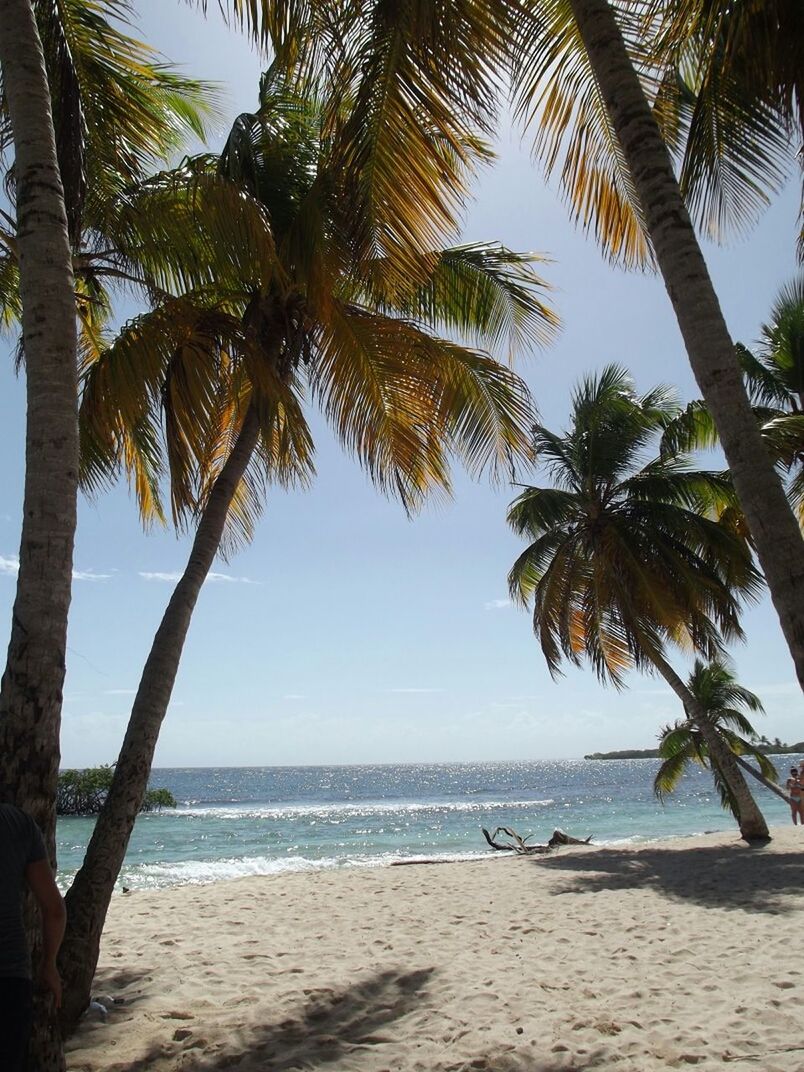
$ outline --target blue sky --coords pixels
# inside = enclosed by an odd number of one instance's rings
[[[308,493],[272,493],[254,542],[228,563],[219,563],[198,604],[157,755],[159,766],[343,763],[574,757],[591,750],[652,746],[659,727],[679,714],[675,700],[658,680],[634,675],[626,692],[603,689],[590,671],[571,670],[555,683],[546,671],[526,614],[507,605],[505,576],[520,547],[503,520],[513,489],[488,487],[456,474],[454,502],[429,507],[413,521],[372,489],[367,478],[316,418],[318,480]],[[504,134],[496,168],[483,176],[466,223],[465,240],[500,240],[514,249],[542,251],[554,260],[543,269],[563,321],[562,335],[549,351],[520,363],[548,426],[564,426],[571,386],[582,373],[614,360],[630,367],[641,389],[661,381],[675,384],[684,398],[698,397],[661,280],[613,270],[574,228],[517,135]],[[81,502],[64,708],[63,764],[77,766],[115,760],[138,676],[171,589],[169,577],[182,569],[189,545],[166,530],[143,534],[124,486],[92,503]],[[793,237],[798,195],[793,183],[749,238],[724,250],[707,248],[707,256],[733,337],[751,343],[779,287],[794,271]],[[207,22],[182,2],[141,0],[140,33],[173,61],[226,87],[227,118],[254,105],[261,62],[243,39],[225,29],[212,11]],[[741,677],[766,703],[762,732],[789,740],[804,739],[801,694],[772,608],[767,600],[746,614],[747,644],[733,652]],[[23,479],[24,394],[4,342],[0,364],[0,417],[3,441],[0,476],[0,643],[5,651],[13,592]]]

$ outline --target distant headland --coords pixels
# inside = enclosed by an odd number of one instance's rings
[[[584,755],[585,760],[659,759],[659,749],[645,749],[641,750],[633,749],[607,752],[600,752]],[[759,738],[758,747],[763,753],[771,755],[804,754],[804,741],[788,744],[777,738],[772,741],[763,736]]]

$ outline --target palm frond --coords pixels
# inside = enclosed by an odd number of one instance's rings
[[[540,0],[524,5],[512,51],[514,57],[512,81],[516,116],[526,129],[534,129],[534,152],[549,179],[559,168],[559,188],[572,209],[574,221],[594,236],[607,255],[631,268],[652,264],[652,254],[634,185],[592,69],[568,0]],[[634,51],[640,38],[631,34],[628,39]]]
[[[415,275],[413,289],[407,280],[401,282],[395,274],[387,272],[387,258],[369,265],[370,295],[384,309],[432,328],[456,331],[463,338],[492,349],[506,347],[512,352],[546,347],[552,339],[559,325],[558,317],[542,296],[550,287],[535,271],[534,265],[544,260],[540,255],[515,253],[496,243],[476,243],[442,250],[422,258],[421,272]]]
[[[714,238],[749,226],[783,183],[793,164],[794,146],[789,135],[797,126],[804,131],[804,115],[801,111],[804,24],[798,3],[760,4],[733,4],[718,0],[656,0],[649,5],[645,24],[656,23],[653,58],[664,70],[666,91],[663,106],[673,114],[680,131],[675,140],[681,159],[681,186],[695,216]]]
[[[688,738],[683,746],[664,753],[665,741],[664,730],[660,746],[660,750],[666,757],[661,764],[654,778],[653,789],[655,795],[663,804],[666,797],[676,790],[689,762],[697,758],[694,751],[690,748]]]
[[[700,450],[713,449],[719,442],[717,430],[708,408],[702,400],[697,400],[688,404],[665,428],[661,442],[661,457],[667,458]]]
[[[509,507],[507,518],[508,523],[515,533],[536,538],[545,533],[565,526],[577,517],[577,497],[570,492],[555,488],[527,487],[522,493]]]
[[[346,197],[355,210],[351,217],[351,243],[365,265],[378,256],[389,256],[402,275],[417,271],[416,255],[441,247],[447,236],[455,236],[472,172],[491,156],[481,137],[492,132],[502,64],[513,28],[508,4],[471,0],[412,0],[395,6],[377,0],[364,6],[345,41],[346,58],[342,66],[352,77],[340,91],[351,102],[334,150],[346,177]]]
[[[270,222],[262,206],[239,185],[208,171],[202,161],[187,161],[177,169],[157,175],[117,198],[105,224],[104,240],[112,247],[112,254],[86,255],[96,272],[113,274],[118,269],[124,269],[127,278],[138,281],[149,292],[188,293],[205,286],[246,295],[256,286],[267,286],[272,279],[282,287],[285,274],[275,248]]]
[[[0,257],[0,331],[9,332],[20,325],[22,312],[19,290],[19,272],[16,257],[8,252],[1,252]]]
[[[738,342],[735,347],[736,353],[752,402],[760,406],[777,407],[786,405],[788,400],[788,394],[783,383],[770,367],[758,358],[746,347]]]
[[[429,489],[450,490],[449,459],[452,454],[459,456],[472,472],[497,471],[528,453],[527,431],[533,415],[527,387],[511,372],[483,355],[426,334],[411,323],[380,316],[363,307],[335,302],[318,340],[319,357],[312,375],[312,387],[343,443],[358,457],[380,489],[399,496],[408,511],[416,508]]]
[[[65,187],[65,198],[73,241],[78,241],[85,212],[91,225],[103,215],[105,205],[129,185],[140,181],[156,166],[169,160],[191,138],[204,139],[206,122],[218,114],[218,88],[183,75],[160,61],[155,51],[126,32],[134,10],[126,0],[37,0],[36,9],[53,98],[57,105],[54,118],[60,169]]]

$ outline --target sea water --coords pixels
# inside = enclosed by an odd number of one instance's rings
[[[139,816],[117,885],[132,888],[153,888],[239,877],[330,868],[383,866],[395,861],[428,858],[470,858],[491,855],[480,830],[506,826],[543,843],[557,827],[580,839],[592,835],[595,843],[624,843],[737,828],[731,816],[722,810],[709,772],[691,771],[663,806],[652,791],[657,760],[591,761],[580,760],[500,763],[299,767],[154,769],[151,786],[171,789],[178,807]],[[61,883],[66,886],[81,863],[94,820],[63,818],[58,823],[58,854]],[[769,824],[791,821],[785,803],[758,785],[754,790]],[[779,757],[777,768],[784,772],[789,757]]]

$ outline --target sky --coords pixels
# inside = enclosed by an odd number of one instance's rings
[[[516,491],[455,475],[455,497],[408,520],[399,504],[383,499],[316,416],[317,478],[311,491],[271,492],[253,543],[228,562],[218,561],[199,599],[156,757],[156,766],[237,766],[569,758],[593,751],[653,747],[659,728],[681,716],[677,701],[659,679],[632,674],[623,692],[601,686],[590,670],[572,670],[552,681],[532,633],[529,615],[507,601],[506,574],[522,547],[505,524],[506,508]],[[671,382],[684,400],[698,396],[666,293],[657,277],[614,270],[570,223],[567,212],[530,157],[527,140],[507,130],[499,139],[497,165],[481,177],[465,222],[465,241],[494,240],[551,258],[542,268],[564,327],[555,345],[517,365],[533,392],[545,425],[564,428],[571,389],[579,376],[615,360],[631,369],[639,389]],[[175,578],[188,556],[189,542],[164,529],[143,534],[125,485],[80,506],[62,732],[62,766],[83,766],[115,760],[139,676]],[[262,61],[241,36],[226,29],[211,5],[208,19],[178,0],[138,0],[140,35],[190,73],[224,86],[225,113],[209,144],[218,149],[234,114],[254,107]],[[732,336],[752,344],[779,288],[795,272],[794,232],[798,200],[793,181],[749,237],[722,250],[707,245],[705,252]],[[743,683],[760,694],[767,712],[756,727],[772,739],[804,740],[803,702],[773,609],[766,598],[743,617],[748,641],[731,652]],[[0,346],[0,644],[7,647],[20,528],[24,451],[24,384],[14,373],[7,339]]]

